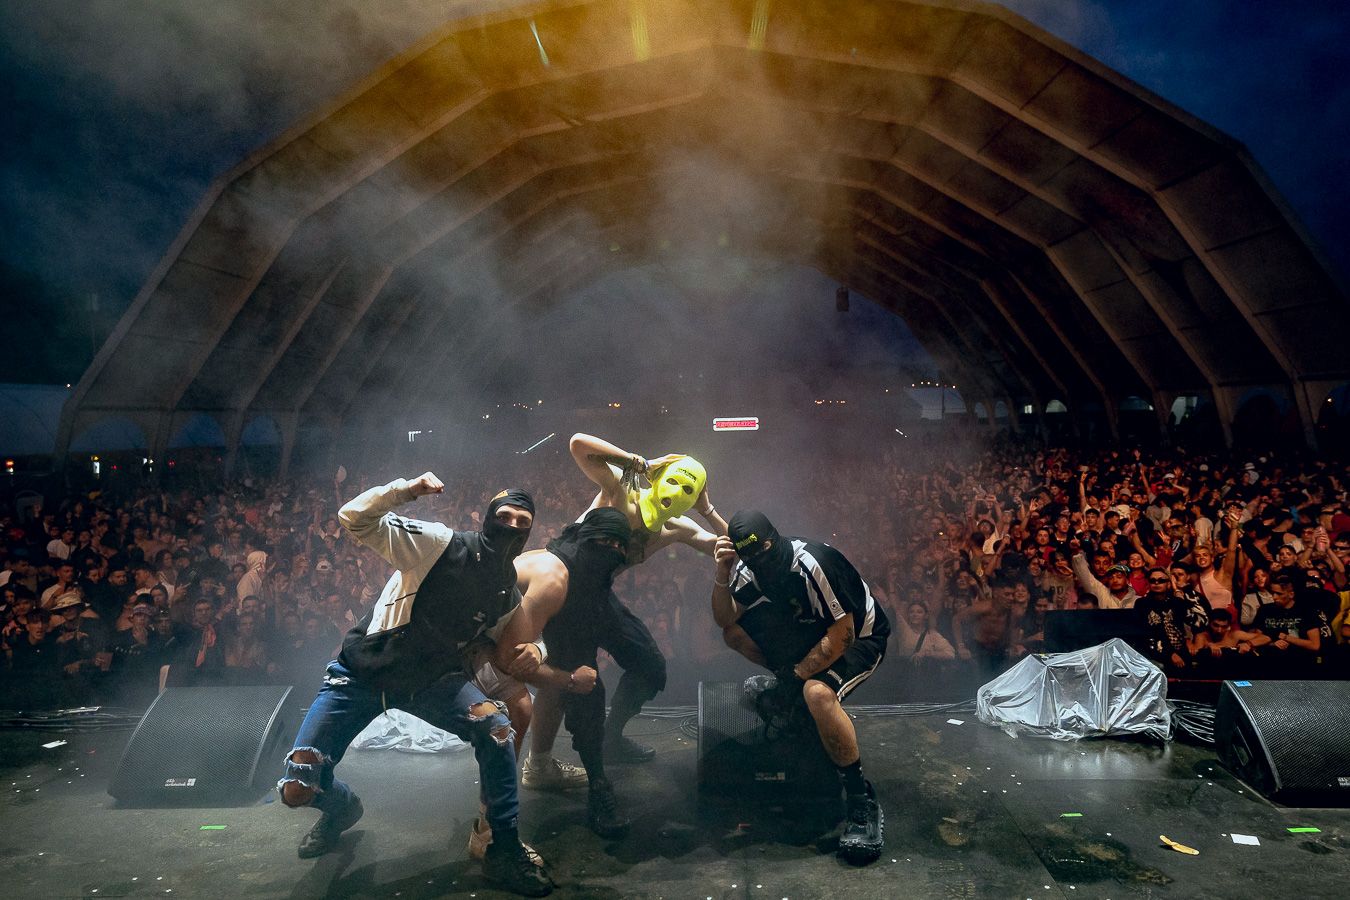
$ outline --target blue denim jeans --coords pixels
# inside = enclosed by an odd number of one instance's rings
[[[278,783],[279,792],[285,783],[297,781],[316,791],[311,805],[336,818],[354,801],[350,787],[334,777],[333,771],[356,736],[386,708],[399,708],[472,744],[479,767],[482,798],[486,804],[488,824],[494,829],[516,829],[519,811],[514,735],[502,704],[486,697],[463,673],[452,673],[409,696],[391,697],[362,683],[338,661],[329,662],[322,686],[301,725],[292,751],[287,756],[284,776]],[[322,762],[315,764],[295,763],[289,757],[298,749],[318,753]],[[469,709],[483,702],[495,705],[496,711],[486,716],[474,716]]]

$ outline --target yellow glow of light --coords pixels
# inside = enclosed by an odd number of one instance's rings
[[[651,54],[647,17],[647,5],[646,0],[632,0],[630,7],[630,20],[634,49],[634,56],[637,61],[644,61],[650,58]]]
[[[748,39],[748,47],[752,50],[764,50],[769,14],[773,0],[756,0],[752,14]]]

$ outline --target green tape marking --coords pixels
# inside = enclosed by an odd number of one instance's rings
[[[1315,827],[1293,827],[1286,830],[1291,833],[1320,833],[1320,829]]]
[[[199,830],[224,830],[228,827],[225,825],[202,825]]]
[[[1084,815],[1079,812],[1067,812],[1059,814],[1061,818],[1081,817]]]

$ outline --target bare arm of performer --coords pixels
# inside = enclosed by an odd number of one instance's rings
[[[716,563],[714,582],[711,598],[712,613],[716,624],[723,629],[735,624],[741,615],[741,610],[735,602],[731,594],[730,581],[733,567],[738,558],[733,543],[730,538],[724,535],[716,539],[714,556]]]
[[[833,623],[822,638],[793,669],[798,678],[804,681],[821,672],[837,661],[854,641],[855,637],[853,618],[848,613]]]
[[[560,670],[543,661],[537,641],[545,624],[561,610],[567,591],[567,571],[559,559],[546,551],[535,551],[516,558],[517,586],[523,593],[522,602],[498,638],[493,664],[511,676],[537,686],[576,693],[587,694],[593,689],[597,676],[596,670],[588,666],[582,666],[571,672]]]
[[[706,519],[712,530],[702,528],[689,516],[681,516],[670,519],[666,524],[656,546],[663,546],[668,543],[683,543],[709,556],[714,555],[719,536],[727,534],[727,523],[709,500],[706,487],[699,496],[696,506],[697,512]]]
[[[713,505],[705,485],[696,500],[695,509],[712,528],[711,532],[699,528],[697,539],[698,543],[685,542],[708,555],[713,555],[718,536],[727,534],[728,527],[725,520]]]
[[[661,461],[649,462],[639,454],[628,452],[603,439],[583,433],[573,434],[569,444],[569,450],[582,472],[601,489],[602,505],[615,506],[626,510],[627,490],[624,481],[624,473],[644,473]]]
[[[759,648],[744,630],[736,624],[742,612],[732,597],[730,583],[733,568],[738,558],[733,544],[729,537],[723,535],[716,538],[714,556],[716,564],[711,600],[713,616],[716,623],[723,631],[724,640],[730,647],[755,664],[767,667],[767,662]]]

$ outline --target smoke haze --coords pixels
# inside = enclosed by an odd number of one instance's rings
[[[404,0],[287,5],[260,0],[189,4],[171,0],[11,0],[0,7],[0,68],[12,99],[13,134],[0,159],[0,280],[17,345],[5,356],[0,380],[75,381],[213,178],[304,116],[337,96],[372,69],[456,17],[503,7],[505,3]],[[1189,3],[1010,0],[1008,7],[1247,143],[1332,258],[1346,270],[1350,229],[1336,144],[1350,119],[1350,82],[1344,78],[1349,18],[1340,5],[1301,3],[1256,6],[1231,0]]]

